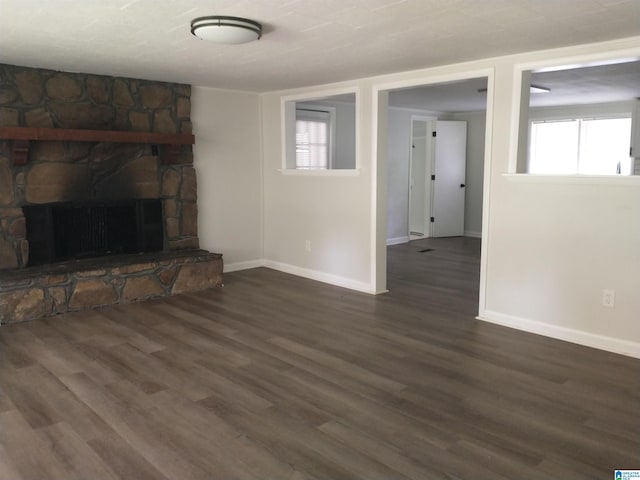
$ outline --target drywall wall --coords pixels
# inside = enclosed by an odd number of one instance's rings
[[[486,311],[480,315],[489,320],[577,342],[623,352],[639,354],[640,328],[639,315],[640,255],[637,244],[640,237],[640,185],[607,183],[582,179],[547,181],[518,177],[500,177],[493,180]],[[613,289],[616,293],[614,308],[602,307],[603,289]]]
[[[358,150],[363,153],[359,170],[307,171],[282,171],[282,136],[281,107],[284,95],[277,93],[262,94],[263,149],[264,167],[264,252],[266,264],[270,267],[364,291],[370,291],[371,267],[370,215],[371,157],[366,155],[367,146],[358,144]],[[308,91],[310,97],[319,95],[312,89],[286,93],[303,94]],[[371,125],[371,114],[365,124]],[[366,137],[372,139],[371,133]]]
[[[484,274],[485,289],[481,301],[480,317],[487,320],[571,341],[640,357],[640,297],[636,294],[640,281],[640,255],[636,244],[640,236],[640,182],[633,178],[538,177],[526,175],[508,175],[516,165],[514,132],[518,131],[516,120],[518,95],[514,95],[514,80],[519,74],[519,64],[527,62],[546,64],[568,64],[604,56],[627,56],[626,48],[638,48],[638,39],[519,55],[495,61],[495,76],[489,190],[485,194],[486,210]],[[604,288],[616,290],[616,306],[612,308],[602,307],[602,292]]]
[[[476,76],[484,69],[490,69],[488,113],[483,222],[483,253],[480,289],[479,315],[482,319],[526,330],[635,356],[640,356],[640,323],[637,319],[640,308],[640,297],[634,293],[640,283],[640,252],[637,248],[637,240],[640,236],[640,181],[634,177],[620,178],[546,177],[516,175],[519,96],[516,90],[524,69],[628,57],[640,54],[640,39],[636,38],[522,54],[424,70],[394,74],[374,79],[374,91],[447,81],[466,76]],[[612,310],[601,306],[602,292],[604,288],[616,290],[616,305]],[[379,162],[380,168],[385,168],[384,160]]]
[[[465,192],[465,213],[464,228],[466,236],[481,237],[482,227],[483,190],[484,170],[486,116],[486,112],[456,113],[452,115],[452,119],[467,121],[467,148]]]
[[[483,246],[479,316],[485,320],[640,357],[640,296],[636,295],[640,279],[640,251],[636,245],[640,234],[640,182],[634,176],[621,179],[548,178],[514,174],[516,164],[519,96],[515,92],[522,69],[640,55],[640,38],[636,37],[617,41],[522,54],[360,80],[335,86],[325,86],[262,95],[265,234],[264,248],[267,264],[289,271],[335,283],[372,292],[383,292],[386,261],[387,215],[387,174],[392,175],[387,163],[387,112],[384,107],[388,90],[489,75],[487,138],[484,181]],[[358,87],[361,103],[358,110],[360,171],[350,176],[285,175],[279,171],[281,163],[280,100],[290,94],[327,90],[333,87]],[[616,290],[616,305],[611,310],[601,306],[603,288]],[[311,251],[305,251],[305,240],[311,240]]]
[[[192,87],[192,121],[196,142],[194,146],[194,160],[198,181],[198,215],[199,235],[201,248],[224,254],[225,272],[262,264],[262,194],[259,96],[255,94],[199,87]]]

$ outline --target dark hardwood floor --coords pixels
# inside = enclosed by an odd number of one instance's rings
[[[479,241],[472,239],[432,239],[389,248],[389,294],[373,297],[262,268],[225,275],[225,288],[0,327],[0,478],[4,480],[77,480],[334,479],[612,479],[614,468],[640,468],[640,361],[473,320],[477,310]]]

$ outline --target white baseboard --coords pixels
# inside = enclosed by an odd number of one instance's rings
[[[376,293],[372,288],[370,284],[331,274],[274,261],[267,260],[263,263],[265,267],[302,277],[341,287],[370,294]]]
[[[477,319],[485,321],[557,339],[632,357],[636,358],[640,358],[640,343],[591,333],[523,318],[504,314],[493,311],[486,310],[478,315]]]
[[[482,237],[482,233],[481,232],[471,231],[464,231],[464,236],[467,237],[480,238]]]
[[[408,243],[410,240],[409,236],[402,236],[404,237],[399,237],[391,238],[387,239],[386,244],[387,246],[401,244]]]
[[[243,270],[260,267],[264,266],[265,264],[264,260],[260,259],[256,260],[246,261],[224,264],[224,273],[229,273],[231,272]]]

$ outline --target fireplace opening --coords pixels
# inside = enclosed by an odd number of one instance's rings
[[[155,252],[163,250],[164,243],[162,205],[160,199],[146,199],[109,202],[60,203],[23,206],[27,229],[27,239],[29,243],[29,266],[41,265],[70,260],[100,257],[110,255]]]

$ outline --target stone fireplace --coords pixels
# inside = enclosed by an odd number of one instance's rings
[[[5,133],[0,139],[0,323],[25,320],[39,316],[221,285],[222,256],[199,250],[197,234],[197,187],[191,144],[182,140],[191,136],[190,87],[186,85],[35,69],[0,64],[0,133]],[[114,247],[114,240],[119,234],[128,247]],[[104,228],[119,229],[120,233],[104,233]],[[59,228],[51,225],[60,218],[65,218]],[[31,135],[27,141],[17,137],[25,132]],[[91,139],[84,133],[97,132]],[[70,238],[73,234],[90,238]]]

